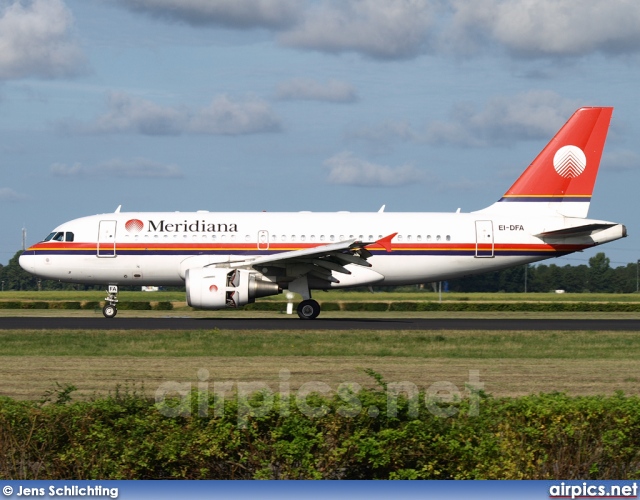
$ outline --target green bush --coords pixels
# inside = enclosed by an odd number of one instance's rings
[[[640,475],[640,399],[636,397],[571,397],[558,393],[512,398],[494,398],[480,393],[479,400],[464,399],[442,407],[433,402],[427,408],[424,392],[415,401],[399,396],[395,407],[390,406],[381,376],[379,388],[355,393],[344,390],[333,396],[310,395],[306,400],[308,407],[317,409],[315,415],[302,411],[299,403],[260,392],[241,399],[228,394],[223,403],[211,394],[190,393],[184,401],[168,398],[161,406],[135,393],[120,393],[92,401],[71,402],[73,385],[50,392],[40,402],[26,402],[0,397],[0,479],[171,479],[539,479],[637,480]],[[434,414],[444,409],[451,414],[447,417]],[[370,416],[370,408],[377,408],[380,415]]]
[[[15,301],[0,301],[0,309],[20,309],[21,307],[21,302]]]
[[[96,301],[87,301],[82,303],[82,309],[87,310],[91,310],[100,309],[102,308],[102,304],[100,302]]]
[[[261,301],[253,303],[243,306],[243,310],[256,311],[282,311],[286,309],[286,303],[278,302]]]
[[[389,303],[385,302],[343,302],[342,305],[343,310],[348,311],[374,311],[383,312],[389,310]]]
[[[152,309],[155,310],[173,310],[173,303],[168,301],[162,301],[154,304],[153,303]]]
[[[21,308],[24,309],[49,309],[49,304],[48,302],[40,301],[26,301],[21,303]]]
[[[152,310],[150,302],[138,301],[120,301],[117,305],[118,309],[123,310]]]
[[[60,302],[49,302],[49,308],[51,309],[74,310],[78,310],[82,308],[80,302],[74,301],[62,301]]]
[[[340,304],[336,302],[320,302],[321,307],[322,311],[328,312],[331,311],[341,311]]]

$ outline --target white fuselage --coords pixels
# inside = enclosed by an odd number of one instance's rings
[[[382,285],[414,284],[450,279],[537,261],[566,254],[625,236],[624,226],[618,224],[595,234],[583,234],[550,240],[535,236],[545,232],[602,222],[559,216],[530,216],[521,212],[510,215],[485,211],[473,213],[308,213],[230,213],[196,212],[112,213],[75,219],[56,228],[51,239],[32,246],[19,258],[22,267],[42,278],[89,284],[140,285],[183,285],[187,269],[213,265],[234,267],[234,262],[245,262],[248,258],[310,248],[351,239],[371,243],[395,232],[390,253],[376,245],[368,245],[370,269],[348,264],[351,275],[332,273],[340,283],[315,285],[310,281],[311,288],[345,287],[371,284]],[[297,274],[294,266],[269,265],[255,270],[269,280],[286,286]]]

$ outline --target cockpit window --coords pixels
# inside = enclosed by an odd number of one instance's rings
[[[65,241],[68,242],[73,242],[74,240],[74,233],[72,232],[66,232],[65,235]]]
[[[54,241],[64,241],[64,232],[59,232],[51,239]]]
[[[49,241],[57,234],[56,232],[52,232],[42,241],[46,242]]]

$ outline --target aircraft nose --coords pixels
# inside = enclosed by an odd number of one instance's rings
[[[32,252],[26,251],[20,255],[19,260],[19,265],[26,271],[32,273],[34,272],[34,261],[35,257]]]

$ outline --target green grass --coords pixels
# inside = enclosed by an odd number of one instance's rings
[[[268,357],[291,356],[328,357],[396,357],[466,359],[487,359],[491,358],[514,359],[636,359],[640,356],[640,336],[635,332],[528,332],[463,331],[427,332],[402,331],[396,332],[366,331],[332,332],[322,331],[230,331],[218,330],[186,331],[16,331],[0,331],[0,356],[139,357],[143,358],[211,356],[222,357]]]

